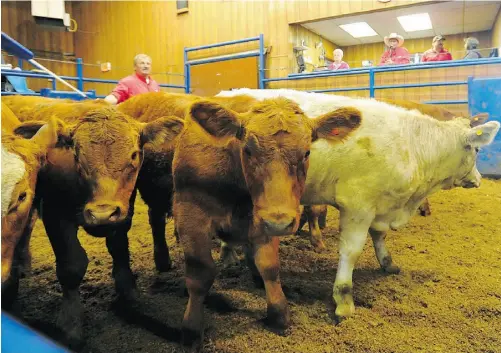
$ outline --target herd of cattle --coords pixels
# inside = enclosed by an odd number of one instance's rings
[[[88,258],[77,237],[79,226],[94,237],[106,237],[106,246],[113,259],[113,275],[117,293],[123,300],[138,301],[138,292],[131,268],[127,234],[131,227],[137,190],[148,207],[154,243],[154,261],[158,271],[169,271],[171,264],[165,233],[166,217],[174,217],[176,234],[184,249],[186,285],[189,298],[182,325],[182,344],[190,350],[201,350],[204,329],[203,303],[216,275],[216,267],[211,254],[211,240],[215,235],[222,240],[222,260],[227,266],[235,260],[234,246],[242,245],[253,277],[264,282],[267,301],[267,323],[281,330],[290,324],[289,308],[280,283],[278,250],[280,236],[294,234],[308,220],[312,245],[321,250],[325,247],[320,230],[325,224],[326,205],[334,206],[340,210],[339,262],[333,292],[337,318],[341,319],[353,315],[352,271],[370,233],[377,258],[383,270],[392,273],[400,271],[385,244],[386,231],[402,227],[419,208],[424,216],[429,213],[426,197],[440,189],[479,187],[481,177],[475,166],[478,149],[492,142],[501,126],[483,114],[470,118],[456,117],[440,108],[403,101],[382,101],[287,90],[261,90],[241,89],[221,92],[218,96],[208,98],[163,92],[138,95],[115,107],[101,100],[77,102],[37,97],[11,96],[2,98],[2,304],[6,307],[16,299],[20,277],[29,270],[31,259],[29,245],[31,232],[38,217],[42,220],[56,257],[56,273],[64,293],[58,321],[70,342],[82,340],[82,309],[78,290],[87,270]]]

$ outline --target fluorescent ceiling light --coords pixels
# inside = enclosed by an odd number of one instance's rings
[[[401,25],[403,29],[407,32],[426,30],[432,29],[431,20],[428,13],[420,13],[422,14],[417,14],[402,16],[397,17],[397,18]]]
[[[343,25],[339,25],[340,28],[347,32],[355,38],[365,37],[369,37],[379,35],[365,22],[356,22],[358,23],[354,23]]]

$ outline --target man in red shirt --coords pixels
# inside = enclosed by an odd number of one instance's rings
[[[154,79],[150,77],[152,60],[148,55],[142,54],[138,54],[134,59],[134,66],[135,74],[126,77],[119,81],[113,92],[104,99],[111,104],[118,104],[137,94],[160,91],[160,87]]]
[[[403,37],[395,33],[392,33],[388,36],[384,36],[384,42],[388,48],[388,50],[384,52],[381,58],[379,65],[404,64],[408,64],[410,61],[409,57],[409,53],[406,48],[402,47],[404,41]]]
[[[451,54],[444,48],[443,41],[446,41],[445,37],[441,35],[438,35],[433,38],[432,44],[432,48],[423,53],[421,62],[440,61],[444,61],[453,60]]]

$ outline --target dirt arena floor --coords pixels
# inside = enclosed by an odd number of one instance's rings
[[[304,230],[302,235],[283,238],[280,251],[282,283],[291,308],[293,326],[287,336],[279,336],[267,330],[260,321],[266,313],[265,290],[254,288],[249,271],[243,266],[220,271],[207,303],[206,314],[207,329],[205,351],[210,352],[466,352],[501,352],[501,181],[484,180],[480,189],[472,190],[458,189],[441,192],[430,198],[433,216],[424,218],[417,215],[405,229],[388,234],[388,247],[402,271],[399,275],[386,275],[381,272],[369,240],[354,272],[355,317],[334,325],[330,300],[338,257],[338,211],[329,207],[328,225],[324,232],[329,251],[321,254],[314,252]],[[183,254],[173,236],[172,223],[168,224],[168,240],[176,269],[166,274],[157,274],[154,268],[152,240],[145,205],[138,199],[133,228],[129,234],[132,264],[141,294],[141,303],[137,309],[130,309],[125,313],[114,305],[114,288],[111,276],[111,258],[107,252],[104,239],[91,238],[82,230],[79,235],[91,261],[81,290],[86,318],[85,328],[88,341],[86,351],[104,353],[147,352],[178,352],[179,329],[187,300],[183,288]],[[58,337],[55,321],[62,294],[55,273],[54,256],[40,220],[32,240],[33,275],[21,281],[19,304],[21,317],[50,336]],[[214,259],[219,260],[218,242],[214,241]]]

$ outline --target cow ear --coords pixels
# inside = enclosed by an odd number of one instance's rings
[[[142,124],[141,128],[140,139],[141,146],[148,144],[153,147],[159,147],[166,143],[173,141],[180,133],[184,126],[184,121],[178,117],[172,116],[159,118],[151,123]]]
[[[58,141],[64,141],[66,145],[71,139],[71,135],[69,127],[64,122],[57,118],[51,117],[48,122],[46,121],[26,121],[14,129],[14,134],[21,136],[27,139],[29,139],[42,146],[53,147]]]
[[[28,139],[32,138],[40,129],[41,127],[47,123],[48,122],[42,121],[26,121],[19,125],[14,129],[14,134],[25,138]]]
[[[201,100],[201,101],[194,102],[190,108],[190,116],[208,133],[213,136],[218,138],[229,137],[235,137],[239,139],[243,139],[244,131],[243,123],[238,113],[226,108],[219,104],[208,100]]]
[[[323,138],[335,141],[343,141],[346,137],[360,126],[362,120],[361,113],[358,109],[350,107],[343,107],[331,112],[327,113],[312,120],[313,125],[312,142],[319,138]]]
[[[38,131],[31,139],[31,140],[44,149],[52,148],[57,144],[58,138],[59,133],[63,130],[63,126],[58,124],[58,121],[53,117],[51,117],[48,122],[41,127]]]
[[[480,113],[470,117],[470,127],[475,127],[483,124],[486,123],[489,118],[489,113]]]
[[[491,144],[494,139],[500,128],[501,124],[496,121],[492,121],[487,123],[470,129],[467,134],[467,144],[473,147],[480,147]]]

